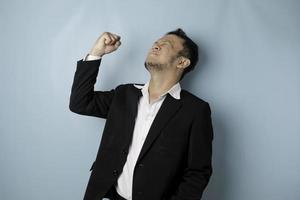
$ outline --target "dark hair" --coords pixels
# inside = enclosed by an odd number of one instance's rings
[[[183,56],[189,59],[190,59],[190,65],[184,69],[184,70],[179,81],[182,80],[186,73],[187,73],[194,69],[198,61],[198,45],[189,38],[184,31],[180,28],[177,29],[169,32],[164,35],[173,34],[183,39],[184,40],[183,44],[183,48],[182,50],[178,52],[178,56]]]

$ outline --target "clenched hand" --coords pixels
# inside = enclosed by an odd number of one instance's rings
[[[96,41],[94,44],[93,48],[90,50],[89,54],[91,55],[98,56],[102,56],[106,54],[108,54],[118,49],[119,46],[121,45],[120,36],[117,35],[113,33],[107,32],[105,32],[101,34],[101,35]]]

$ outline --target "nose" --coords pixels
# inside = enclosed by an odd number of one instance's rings
[[[155,42],[152,48],[153,51],[159,51],[160,49],[160,48],[157,42]]]

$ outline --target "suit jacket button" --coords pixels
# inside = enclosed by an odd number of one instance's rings
[[[144,166],[141,162],[140,164],[139,162],[138,167],[143,167]]]
[[[113,175],[117,175],[118,174],[118,170],[113,170]]]
[[[126,155],[127,154],[127,150],[125,149],[123,149],[122,152],[122,154]]]

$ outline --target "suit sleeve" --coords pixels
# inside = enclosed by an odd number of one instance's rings
[[[118,87],[109,91],[94,91],[94,85],[95,85],[99,69],[99,66],[101,62],[101,59],[88,61],[84,61],[82,60],[77,61],[77,65],[75,73],[71,90],[69,105],[69,109],[73,112],[78,114],[97,117],[102,118],[106,118],[113,98],[115,93],[115,91]]]
[[[212,152],[213,130],[211,116],[211,112],[209,104],[205,102],[200,110],[197,112],[192,125],[189,142],[188,153],[187,165],[178,187],[175,192],[171,197],[170,200],[201,200],[203,192],[207,185],[212,174]]]

